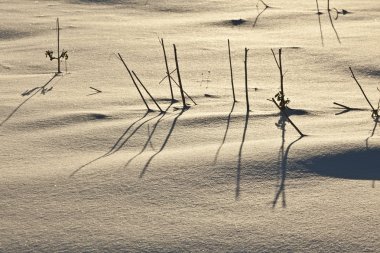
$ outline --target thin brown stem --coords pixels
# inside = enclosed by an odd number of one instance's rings
[[[57,58],[58,65],[57,69],[58,67],[58,72],[56,73],[61,73],[60,66],[60,30],[59,23],[59,19],[58,17],[56,21],[57,31],[57,53],[58,57]]]
[[[147,89],[143,83],[141,81],[134,71],[132,71],[132,72],[134,76],[143,88],[148,95],[152,100],[158,108],[162,114],[164,111],[162,109],[151,94]]]
[[[341,43],[341,41],[338,33],[333,22],[333,20],[331,16],[331,12],[329,8],[328,10],[328,14],[330,23],[333,29],[337,39],[339,43],[340,45]]]
[[[174,51],[175,57],[176,66],[178,79],[181,95],[182,100],[183,104],[183,109],[186,109],[187,107],[184,95],[182,83],[180,73],[179,65],[178,63],[177,52],[175,44],[173,44]]]
[[[353,110],[353,108],[349,107],[339,103],[335,102],[332,103],[338,106],[342,107],[347,110]]]
[[[284,84],[284,78],[282,60],[282,49],[281,47],[278,51],[278,60],[273,50],[271,49],[273,55],[277,66],[279,70],[280,78],[280,93],[282,94],[279,94],[280,102],[280,106],[281,110],[283,110],[287,107],[286,106],[287,101],[285,101]]]
[[[232,87],[233,101],[236,102],[235,92],[234,87],[233,72],[232,65],[231,53],[230,48],[230,42],[228,38],[228,45],[229,61],[230,69],[231,83]]]
[[[197,105],[197,104],[189,94],[183,89],[184,94],[195,104],[193,105]],[[175,84],[179,87],[180,87],[180,86],[175,79],[171,76],[172,77],[170,77]]]
[[[169,72],[169,68],[167,59],[165,47],[163,38],[161,38],[160,42],[163,50],[164,58],[166,69],[167,76],[169,83],[171,98],[172,101],[174,101],[174,98],[172,86],[170,75],[171,73]]]
[[[246,100],[247,112],[249,112],[250,108],[249,104],[248,89],[248,79],[247,62],[247,57],[249,49],[245,48],[245,59],[244,63],[245,67],[245,86],[246,96]]]
[[[324,47],[324,40],[323,36],[322,27],[320,15],[322,15],[322,12],[320,12],[319,7],[318,0],[316,0],[317,9],[318,21],[319,21],[320,35],[321,39],[322,47]]]
[[[282,50],[280,47],[279,52],[279,63],[280,69],[279,67],[280,73],[280,86],[282,95],[281,98],[281,108],[285,109],[285,98],[284,87],[283,80],[284,76],[283,74],[282,57]]]
[[[168,77],[166,74],[159,82],[158,84],[161,84],[164,80],[168,78]],[[174,73],[176,70],[176,69],[172,70],[172,72],[171,70],[170,75]]]
[[[373,112],[375,112],[376,111],[374,107],[372,105],[365,93],[362,87],[356,78],[350,66],[349,69],[352,75],[350,76],[354,79],[356,83],[359,87],[366,100],[370,106]]]
[[[278,62],[275,54],[272,48],[271,51],[275,60],[277,67],[280,68],[280,66]]]

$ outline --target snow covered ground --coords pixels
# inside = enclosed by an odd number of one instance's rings
[[[270,8],[252,1],[118,0],[101,1],[79,0],[52,1],[2,0],[0,4],[0,172],[0,252],[184,252],[378,252],[380,248],[379,154],[380,150],[379,127],[371,117],[369,107],[349,71],[351,67],[373,105],[377,107],[380,96],[380,57],[380,7],[376,0],[332,0],[329,7],[348,11],[347,15],[332,13],[333,27],[326,10],[328,2],[319,0],[320,16],[316,15],[316,1],[266,1]],[[197,104],[183,111],[180,103],[169,104],[170,93],[167,80],[159,84],[166,71],[159,38],[164,38],[171,71],[175,68],[172,44],[176,44],[183,86]],[[270,99],[279,91],[280,77],[271,49],[282,48],[285,92],[294,111],[290,117],[307,136],[300,139],[296,131],[286,122]],[[115,54],[119,52],[168,113],[161,114],[157,111],[148,113],[124,67]],[[67,72],[55,77],[56,64],[43,57],[46,50],[56,51],[55,21],[59,16],[61,26],[61,49],[68,50]],[[244,47],[248,48],[248,84],[251,110],[247,117],[244,86]],[[230,39],[237,101],[233,106],[226,39]],[[346,111],[332,102],[359,109]],[[179,89],[174,88],[175,96],[180,101]],[[101,90],[98,94],[91,87]]]

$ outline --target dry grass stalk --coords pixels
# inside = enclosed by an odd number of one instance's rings
[[[178,79],[179,86],[182,100],[183,104],[183,109],[185,109],[189,107],[186,104],[183,88],[181,79],[179,67],[177,53],[176,46],[174,43],[173,46],[175,57],[176,66]]]
[[[141,86],[142,86],[145,91],[155,104],[157,106],[161,113],[165,113],[164,112],[162,109],[151,94],[147,89],[145,86],[138,77],[134,71],[132,71],[132,72],[134,76],[137,80]]]
[[[232,63],[231,54],[230,45],[230,41],[228,38],[228,48],[229,58],[230,72],[231,80],[232,90],[233,98],[233,102],[236,102],[237,101],[235,95],[234,85],[233,74]]]
[[[281,112],[282,113],[283,113],[289,122],[295,129],[299,134],[302,137],[306,136],[306,135],[302,133],[299,129],[292,121],[286,111],[286,110],[281,109],[280,105],[278,104],[274,98],[272,98],[273,103],[274,103]]]
[[[175,101],[173,93],[172,85],[170,76],[171,72],[169,72],[169,68],[167,59],[165,47],[163,38],[161,38],[160,43],[162,47],[163,51],[165,64],[166,68],[167,77],[169,84],[171,96],[171,99],[172,103]]]
[[[247,112],[251,111],[250,110],[249,102],[248,89],[248,80],[247,63],[247,58],[249,49],[245,48],[245,58],[244,62],[245,70],[245,86],[246,98],[246,102]]]
[[[138,86],[130,70],[122,57],[120,53],[118,53],[119,58],[125,67],[129,74],[131,79],[139,94],[144,103],[147,108],[148,112],[150,112],[154,110],[150,109],[147,103]]]
[[[379,119],[379,108],[375,109],[369,100],[362,87],[356,78],[353,72],[351,67],[349,67],[350,73],[351,71],[351,76],[355,81],[356,83],[359,87],[364,97],[371,108],[372,112],[372,117],[377,119],[378,117]]]

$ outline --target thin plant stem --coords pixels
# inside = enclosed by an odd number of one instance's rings
[[[324,40],[323,36],[322,27],[320,15],[322,15],[322,12],[320,12],[319,7],[318,0],[316,0],[317,9],[318,21],[319,21],[320,35],[321,39],[322,47],[324,47]]]
[[[178,79],[179,86],[182,100],[183,104],[183,107],[184,109],[187,108],[187,107],[184,95],[182,84],[180,73],[179,65],[178,62],[176,46],[174,43],[173,45],[175,57],[176,66]]]
[[[167,77],[169,82],[170,91],[171,95],[171,99],[173,103],[174,99],[174,98],[172,86],[170,75],[171,73],[169,72],[169,68],[167,60],[166,52],[163,38],[161,38],[160,43],[162,47],[163,51],[165,64],[166,68]]]
[[[195,104],[193,105],[197,105],[197,104],[189,94],[183,89],[184,94]],[[171,76],[170,77],[175,84],[179,87],[180,87],[180,86],[175,79]]]
[[[278,51],[278,60],[272,48],[271,50],[273,55],[277,66],[279,70],[280,76],[280,89],[281,93],[280,100],[281,98],[280,105],[281,110],[284,110],[286,106],[285,96],[284,89],[284,78],[282,60],[282,49],[281,47]]]
[[[57,52],[58,58],[57,56],[58,68],[58,73],[61,73],[60,66],[60,30],[59,23],[59,19],[58,17],[56,21],[57,33]]]
[[[352,75],[351,76],[355,81],[359,87],[366,100],[370,106],[373,112],[377,111],[375,109],[372,105],[365,93],[363,89],[358,81],[355,76],[350,66],[349,69]]]
[[[245,59],[244,63],[245,67],[245,84],[246,98],[246,102],[247,112],[249,112],[250,108],[249,104],[248,89],[248,80],[247,63],[247,57],[249,49],[245,48]]]
[[[139,94],[144,103],[147,108],[148,112],[152,111],[149,107],[139,88],[138,87],[138,86],[135,80],[134,79],[132,74],[127,65],[123,59],[120,53],[118,53],[119,58],[122,62],[129,74],[131,79]]]
[[[237,102],[236,101],[234,86],[233,73],[232,64],[231,54],[230,47],[230,41],[228,38],[228,46],[229,60],[230,70],[231,82],[232,88],[233,102]]]
[[[151,94],[147,89],[143,83],[141,81],[134,71],[132,71],[132,72],[134,76],[143,88],[145,91],[149,96],[158,108],[162,114],[164,111],[162,109]]]
[[[344,109],[349,110],[353,110],[353,108],[349,107],[339,103],[335,102],[332,103],[336,105],[337,105],[344,108]]]

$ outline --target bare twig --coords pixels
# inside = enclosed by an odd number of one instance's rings
[[[102,91],[93,87],[89,86],[91,87],[88,87],[94,90],[98,93],[101,93]]]
[[[59,20],[58,17],[56,21],[57,27],[57,52],[58,56],[59,56],[60,52],[60,33]],[[61,57],[58,57],[57,62],[58,62],[58,73],[61,73],[60,68],[60,60],[59,58]]]
[[[233,75],[232,62],[231,58],[230,43],[229,38],[228,40],[228,48],[229,58],[230,72],[231,80],[232,90],[233,98],[233,102],[237,102],[236,101],[234,86]]]
[[[265,9],[270,8],[271,8],[271,7],[267,5],[264,1],[260,0],[259,0],[256,5],[258,7],[259,2],[261,2],[265,7]]]
[[[271,51],[273,55],[278,68],[280,69],[280,66],[277,60],[277,58],[272,48]]]
[[[334,25],[331,14],[331,11],[328,6],[328,14],[330,22],[331,25],[333,29],[337,39],[339,43],[340,45],[341,43],[341,41],[338,33]]]
[[[318,21],[319,21],[320,35],[321,39],[322,47],[324,47],[324,41],[322,29],[321,19],[320,16],[324,13],[320,12],[319,7],[318,0],[316,0],[317,9]]]
[[[354,79],[356,83],[359,87],[362,93],[372,110],[372,117],[379,117],[378,112],[379,111],[375,109],[369,100],[360,84],[356,78],[353,72],[351,67],[349,67],[349,69],[351,73],[351,77]]]
[[[68,55],[66,50],[63,49],[61,53],[60,50],[60,31],[61,29],[59,25],[59,20],[57,17],[56,21],[57,37],[57,56],[54,56],[54,54],[52,50],[49,50],[45,51],[45,55],[47,58],[48,56],[50,61],[55,60],[57,60],[57,74],[58,74],[62,73],[60,63],[61,65],[61,59],[64,59],[66,65],[66,60],[68,59]],[[67,65],[66,67],[66,73],[67,71]]]
[[[162,109],[151,94],[144,85],[138,77],[134,71],[132,71],[133,74],[137,80],[143,88],[145,91],[149,96],[158,108],[162,114],[163,113],[165,112]]]
[[[349,107],[339,103],[334,102],[332,103],[338,106],[342,107],[347,110],[353,110],[353,108]]]
[[[147,108],[148,112],[152,111],[154,111],[150,109],[148,105],[139,88],[138,87],[138,86],[135,80],[134,79],[132,74],[127,65],[123,59],[120,53],[118,53],[119,59],[120,59],[127,70],[129,74],[131,79],[139,94],[144,103]]]
[[[258,13],[258,14],[255,19],[253,23],[252,27],[255,27],[260,16],[269,8],[272,8],[269,6],[261,0],[259,0],[256,5],[256,6]],[[259,12],[258,7],[259,9],[259,2],[261,2],[264,6],[263,10]]]
[[[186,103],[183,90],[181,78],[180,73],[178,61],[177,54],[177,52],[175,44],[173,44],[173,46],[175,57],[176,66],[178,79],[180,91],[181,92],[181,96],[183,104],[183,109],[189,108],[188,107],[186,104]]]
[[[160,80],[158,84],[160,84],[166,79],[167,79],[168,76],[167,75],[165,76]],[[170,74],[170,75],[176,71],[176,69],[175,69],[171,71]]]
[[[282,49],[281,47],[278,51],[278,61],[276,55],[272,48],[271,50],[277,66],[279,70],[280,76],[280,92],[275,96],[280,102],[280,106],[281,110],[284,110],[289,102],[289,100],[285,100],[284,85],[284,77],[282,61]]]
[[[169,71],[169,67],[168,65],[166,53],[165,46],[163,38],[161,38],[160,43],[162,47],[164,56],[164,58],[166,69],[167,76],[169,84],[171,97],[172,103],[174,100],[174,98],[172,86],[170,75],[171,73]]]
[[[317,9],[317,13],[316,14],[321,15],[324,13],[320,12],[319,7],[319,5],[318,0],[316,0]]]
[[[251,111],[250,110],[249,102],[248,91],[248,80],[247,63],[247,56],[249,49],[245,48],[245,58],[244,62],[245,68],[245,86],[246,96],[246,100],[247,112]]]
[[[183,89],[184,94],[195,104],[193,105],[197,105],[197,104],[189,94]],[[180,87],[180,86],[175,79],[171,76],[170,77],[175,84],[179,87]]]

